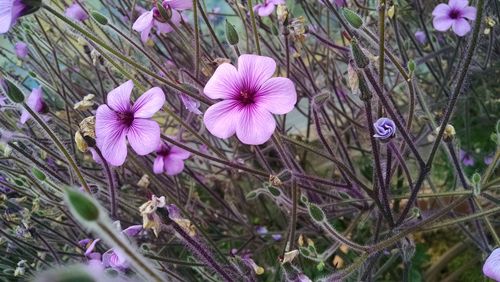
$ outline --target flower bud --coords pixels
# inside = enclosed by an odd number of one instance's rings
[[[33,167],[32,170],[33,175],[38,179],[41,181],[45,181],[46,179],[46,177],[44,173],[36,168],[37,167]]]
[[[325,220],[326,217],[322,209],[318,206],[314,204],[310,204],[308,208],[308,211],[312,219],[317,222],[321,222]]]
[[[408,62],[408,69],[410,73],[413,73],[415,69],[416,65],[414,60],[412,59],[411,58]]]
[[[367,67],[369,63],[369,59],[360,47],[356,38],[353,38],[351,42],[351,51],[352,55],[357,67],[361,69]]]
[[[471,181],[473,185],[472,191],[473,189],[473,195],[476,196],[480,195],[481,191],[481,176],[479,173],[476,172],[472,175],[471,180]]]
[[[363,25],[363,21],[359,15],[350,9],[344,8],[342,10],[343,17],[344,16],[349,24],[353,27],[357,29],[358,29]]]
[[[7,79],[3,79],[0,83],[5,93],[10,100],[15,103],[23,103],[25,99],[24,95],[20,89],[12,82],[9,79],[5,78]]]
[[[108,20],[105,16],[98,12],[94,11],[92,11],[91,14],[92,18],[98,23],[101,25],[106,25],[108,24]]]
[[[226,30],[226,38],[229,44],[235,46],[233,45],[237,45],[239,41],[239,37],[234,25],[230,23],[230,22],[226,20],[225,28]]]
[[[156,7],[160,15],[163,19],[163,20],[167,21],[171,19],[172,15],[172,13],[171,9],[167,8],[166,8],[159,2],[157,2],[156,5]]]
[[[71,209],[72,213],[80,218],[84,221],[96,221],[99,217],[99,209],[90,197],[76,190],[72,190],[66,189],[66,201],[68,205]]]

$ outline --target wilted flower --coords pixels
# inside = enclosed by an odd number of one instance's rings
[[[265,271],[265,269],[261,266],[257,265],[253,259],[249,256],[246,256],[242,257],[242,260],[246,265],[254,270],[255,274],[260,275],[262,275]]]
[[[470,31],[471,27],[468,20],[472,21],[476,19],[476,8],[474,7],[468,6],[468,0],[449,0],[448,4],[442,3],[436,6],[432,13],[433,17],[434,15],[433,24],[434,28],[439,31],[447,31],[451,27],[454,32],[459,36],[463,36]]]
[[[22,17],[35,11],[41,6],[41,0],[0,0],[0,34],[8,32],[12,26],[16,23],[18,18]]]
[[[143,229],[143,226],[141,225],[133,225],[123,230],[122,233],[123,233],[130,237],[134,237],[138,235]]]
[[[92,240],[94,239],[85,238],[87,239],[80,240],[78,243],[81,247],[85,249],[85,256],[89,256],[93,252],[96,245],[100,240],[99,238]]]
[[[390,119],[383,117],[385,118],[380,118],[373,124],[375,131],[374,137],[384,140],[394,137],[394,136],[396,132],[396,126],[394,122]]]
[[[187,110],[197,115],[203,114],[202,113],[199,109],[200,105],[200,102],[195,100],[188,96],[184,94],[181,94],[180,97],[182,102]]]
[[[158,198],[154,194],[151,199],[139,207],[140,212],[143,217],[143,229],[153,229],[154,233],[157,237],[161,229],[161,220],[158,214],[155,213],[158,208],[164,208],[166,204],[164,195]]]
[[[461,149],[460,148],[459,155],[460,159],[462,162],[464,166],[474,166],[475,162],[474,158],[473,158],[472,154],[469,153]]]
[[[15,52],[17,57],[21,59],[23,59],[27,57],[29,52],[28,46],[26,43],[22,42],[17,42],[14,46]]]
[[[40,113],[45,113],[47,110],[47,106],[43,99],[43,92],[41,87],[37,87],[39,88],[34,88],[31,93],[27,99],[26,103],[32,110],[37,112]],[[23,109],[20,119],[21,124],[24,124],[31,116],[27,110]]]
[[[285,264],[286,263],[292,262],[299,253],[299,251],[297,250],[293,250],[291,251],[285,252],[282,258],[281,259],[281,264]]]
[[[107,105],[102,105],[97,109],[96,116],[96,142],[104,157],[111,165],[118,166],[123,164],[127,155],[127,140],[138,155],[145,155],[151,153],[156,149],[160,141],[160,128],[157,122],[151,119],[154,114],[161,109],[165,100],[165,96],[161,88],[157,87],[152,88],[139,97],[132,106],[130,102],[130,96],[134,86],[132,81],[130,80],[109,92],[107,98]]]
[[[204,116],[204,122],[208,130],[214,135],[220,138],[228,138],[235,133],[240,141],[245,144],[256,145],[262,144],[268,140],[274,132],[276,124],[272,114],[286,114],[293,109],[297,99],[294,83],[289,78],[277,77],[271,78],[276,68],[276,63],[272,58],[254,55],[241,55],[238,60],[238,69],[231,65],[226,63],[221,64],[207,83],[203,92],[212,99],[222,99],[224,100],[209,107]]]
[[[418,42],[423,45],[424,44],[425,44],[427,39],[426,36],[425,32],[418,30],[420,31],[415,32],[415,37]]]
[[[71,5],[65,10],[65,15],[70,18],[76,21],[83,21],[88,19],[89,17],[85,10],[76,2]]]
[[[190,157],[190,152],[176,146],[170,145],[160,142],[157,149],[157,156],[155,160],[153,169],[156,174],[162,173],[164,172],[168,175],[176,175],[182,172],[184,168],[184,160]]]
[[[263,17],[268,16],[272,14],[276,6],[281,4],[285,4],[285,0],[263,0],[263,3],[258,4],[253,7],[254,12],[256,12],[259,16]]]
[[[500,248],[497,248],[491,253],[485,262],[483,266],[483,271],[484,275],[496,281],[500,281]]]
[[[83,111],[92,108],[95,103],[92,101],[95,96],[94,94],[89,94],[85,96],[84,96],[82,100],[76,103],[75,103],[73,108],[76,110],[81,110]]]
[[[170,14],[170,19],[164,19],[157,7],[153,7],[151,10],[144,13],[135,21],[133,25],[133,29],[141,33],[141,39],[144,43],[148,40],[150,32],[153,27],[156,27],[157,31],[157,34],[171,32],[174,28],[169,24],[176,25],[181,22],[181,16],[180,11],[192,8],[192,1],[188,0],[164,0],[162,3],[163,8]],[[170,23],[166,22],[170,20]]]

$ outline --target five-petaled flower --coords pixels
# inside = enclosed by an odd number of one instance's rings
[[[248,55],[241,55],[238,60],[238,69],[227,63],[221,64],[207,83],[203,93],[212,99],[224,99],[209,107],[204,116],[204,122],[208,130],[217,137],[225,139],[230,137],[235,133],[240,141],[245,144],[256,145],[262,144],[269,140],[275,129],[276,124],[272,114],[285,114],[293,110],[297,97],[294,83],[290,79],[281,77],[272,77],[276,68],[275,60],[266,56]]]
[[[37,112],[40,113],[46,113],[47,111],[47,106],[43,99],[43,92],[41,87],[37,87],[39,88],[34,88],[31,93],[28,97],[26,103],[32,110]],[[20,119],[21,124],[24,124],[31,116],[27,110],[23,109]]]
[[[140,16],[134,23],[132,28],[136,31],[141,32],[141,39],[144,44],[148,40],[150,32],[153,27],[156,27],[157,31],[157,34],[171,32],[174,28],[170,25],[178,25],[181,21],[181,16],[180,11],[192,8],[192,1],[188,0],[165,0],[162,2],[162,6],[170,15],[170,19],[165,19],[161,14],[157,7],[153,7],[150,11],[147,11]]]
[[[18,18],[31,13],[37,10],[41,6],[41,1],[36,1],[32,0],[28,2],[29,1],[23,0],[0,0],[0,34],[8,32],[12,26],[16,23]]]
[[[18,42],[14,45],[14,49],[17,57],[21,59],[23,59],[27,57],[29,52],[28,46],[26,43],[22,42]]]
[[[127,155],[127,139],[131,146],[138,155],[145,155],[155,151],[160,141],[160,128],[157,122],[150,119],[154,114],[161,109],[165,101],[165,96],[161,88],[157,87],[152,88],[139,97],[133,105],[130,102],[130,96],[134,86],[132,81],[130,80],[109,92],[107,96],[107,104],[99,106],[96,113],[96,122],[95,126],[96,134],[96,142],[104,157],[111,165],[118,166],[123,164]]]
[[[448,4],[441,3],[434,8],[432,15],[434,16],[433,23],[434,28],[439,31],[447,31],[451,27],[454,32],[459,36],[463,36],[469,32],[471,28],[470,24],[467,20],[475,21],[476,15],[476,8],[474,7],[468,6],[468,0],[449,0]]]
[[[497,248],[491,253],[485,262],[483,266],[483,273],[488,277],[496,281],[500,281],[500,248]]]
[[[71,5],[65,10],[65,15],[70,18],[76,21],[83,21],[88,19],[89,17],[88,15],[83,8],[76,2]]]
[[[394,136],[396,132],[396,126],[394,122],[391,119],[383,117],[384,118],[380,118],[373,124],[375,131],[374,137],[382,140],[386,140],[390,138],[395,137]]]
[[[253,7],[254,12],[257,12],[259,16],[263,17],[268,16],[272,14],[275,8],[275,6],[285,4],[285,0],[263,0],[263,3],[258,4]]]
[[[182,172],[184,168],[184,160],[190,157],[190,153],[183,149],[176,146],[170,145],[160,142],[157,149],[157,156],[154,162],[153,171],[158,174],[165,172],[166,174],[171,176],[176,175]]]

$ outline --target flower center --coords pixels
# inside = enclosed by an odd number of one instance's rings
[[[452,9],[449,14],[449,17],[452,19],[456,19],[460,18],[461,14],[461,12],[460,11],[456,9]]]
[[[252,91],[245,90],[241,90],[240,93],[239,99],[237,99],[245,105],[251,104],[254,103],[254,99],[255,93]]]
[[[122,123],[128,127],[131,126],[134,120],[134,116],[133,112],[117,112],[119,119]]]

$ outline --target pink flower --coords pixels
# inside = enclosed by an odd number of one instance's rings
[[[496,281],[500,281],[500,248],[497,248],[491,253],[485,262],[483,266],[483,271],[484,275]]]
[[[85,256],[88,256],[94,253],[93,251],[96,245],[100,240],[101,239],[94,239],[96,240],[88,239],[89,238],[79,241],[78,243],[81,247],[86,249],[85,254]]]
[[[256,12],[259,16],[263,17],[268,16],[272,14],[274,10],[276,5],[285,4],[285,0],[264,0],[263,3],[258,4],[253,7],[254,12]]]
[[[141,39],[144,44],[148,40],[150,32],[153,27],[156,27],[158,36],[161,33],[167,33],[173,30],[172,26],[167,22],[167,19],[164,19],[156,7],[155,7],[148,11],[147,11],[140,16],[134,23],[132,28],[137,31],[141,33]],[[171,24],[176,25],[180,23],[181,19],[180,11],[192,8],[192,1],[188,0],[163,0],[162,5],[166,11],[170,12],[171,15],[169,21],[170,19]]]
[[[123,233],[130,237],[134,237],[138,235],[143,229],[142,225],[132,225],[121,232]]]
[[[227,63],[221,64],[207,83],[203,93],[212,99],[224,99],[209,107],[204,116],[204,122],[208,130],[217,137],[225,139],[236,133],[239,140],[244,144],[257,145],[265,143],[271,136],[275,130],[276,124],[272,114],[286,114],[293,109],[297,99],[297,95],[294,84],[290,79],[281,77],[272,77],[276,68],[276,63],[272,58],[254,55],[241,55],[238,60],[238,69]]]
[[[0,0],[0,34],[8,32],[12,26],[16,23],[18,18],[33,12],[37,10],[41,6],[41,1],[36,1],[14,0]]]
[[[469,32],[471,28],[469,23],[466,19],[473,21],[476,17],[476,8],[474,7],[468,6],[468,0],[449,0],[448,4],[442,3],[436,6],[432,13],[433,17],[434,15],[433,24],[434,28],[439,31],[447,31],[451,27],[454,32],[459,36],[463,36]]]
[[[150,119],[154,114],[161,109],[165,101],[165,97],[163,91],[158,87],[152,88],[139,97],[133,105],[130,102],[130,97],[133,87],[133,82],[130,80],[109,92],[107,98],[107,105],[102,105],[98,107],[96,114],[96,142],[104,157],[111,165],[118,166],[123,164],[127,155],[127,139],[130,144],[136,153],[140,155],[146,155],[154,151],[160,141],[160,128],[156,121]]]
[[[158,145],[157,152],[157,156],[154,162],[154,166],[153,167],[154,173],[159,174],[164,172],[168,175],[176,175],[182,172],[184,168],[184,160],[190,157],[190,153],[183,149],[176,146],[171,146],[162,142]]]
[[[27,56],[29,52],[28,46],[26,43],[22,42],[17,42],[14,46],[15,52],[17,57],[22,59],[27,57]]]
[[[43,93],[41,87],[37,87],[39,88],[34,88],[31,93],[28,97],[26,103],[31,109],[39,113],[45,113],[47,110],[47,106],[45,102],[43,100]],[[25,123],[31,116],[28,111],[24,109],[22,112],[20,119],[21,124],[25,124]]]
[[[83,21],[88,19],[89,17],[88,15],[82,7],[77,3],[73,3],[72,5],[68,7],[65,11],[65,15],[70,18],[76,21]]]
[[[111,249],[102,255],[102,260],[104,267],[110,267],[119,270],[124,270],[128,268],[129,266],[128,262],[126,260],[126,256],[121,252],[117,250]]]

